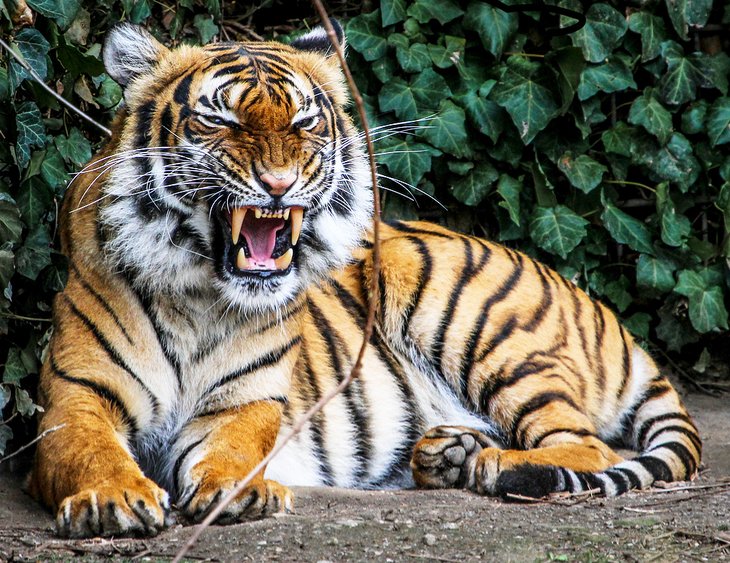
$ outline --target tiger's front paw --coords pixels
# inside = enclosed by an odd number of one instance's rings
[[[477,457],[483,448],[494,445],[493,441],[481,432],[467,427],[455,426],[440,426],[430,429],[416,445],[410,463],[414,479],[419,486],[427,488],[474,488],[474,469]]]
[[[87,489],[66,498],[60,504],[56,518],[57,533],[62,537],[79,538],[99,536],[143,535],[154,536],[169,524],[169,512],[170,506],[168,493],[146,477],[135,477],[116,478],[114,483],[105,482],[96,487]]]
[[[263,479],[259,476],[244,488],[220,514],[215,521],[222,523],[228,523],[244,520],[261,518],[279,512],[289,513],[293,511],[293,495],[289,489],[275,481]],[[194,521],[198,522],[202,520],[236,487],[240,480],[231,477],[220,479],[204,477],[195,485],[189,485],[180,497],[179,505],[182,509],[184,515]]]

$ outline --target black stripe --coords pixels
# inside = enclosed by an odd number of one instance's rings
[[[651,452],[656,453],[660,448],[665,448],[673,452],[678,457],[684,468],[684,478],[687,478],[693,474],[697,468],[696,458],[688,449],[685,445],[675,441],[671,441],[653,446],[647,453]]]
[[[565,490],[571,493],[576,492],[573,479],[571,477],[572,471],[566,468],[560,467],[556,467],[556,468],[561,476],[564,483]]]
[[[193,74],[191,72],[181,80],[175,88],[173,98],[176,103],[184,106],[188,105],[190,92],[190,88],[192,83],[193,78]]]
[[[626,418],[626,422],[625,427],[630,429],[634,428],[636,418],[641,408],[644,406],[650,401],[660,397],[674,390],[665,379],[662,378],[663,385],[656,385],[657,382],[646,390],[632,407]],[[640,447],[643,445],[639,442],[636,444]]]
[[[73,301],[65,294],[61,294],[72,311],[83,323],[92,334],[99,345],[106,353],[111,360],[137,382],[150,400],[154,417],[157,417],[159,410],[159,404],[158,400],[152,392],[136,373],[133,372],[121,355],[111,343],[93,322],[77,308]]]
[[[616,488],[616,494],[621,495],[628,491],[631,486],[631,484],[627,477],[624,473],[612,468],[603,472],[614,484]]]
[[[359,466],[355,471],[354,477],[357,479],[361,478],[367,473],[372,456],[372,446],[371,431],[367,414],[367,408],[362,408],[354,398],[356,392],[359,396],[360,402],[364,404],[364,398],[360,390],[360,381],[355,379],[342,391],[348,406],[352,426],[355,431],[356,451],[356,456]],[[313,301],[309,299],[308,304],[311,315],[320,336],[324,341],[335,377],[339,384],[344,378],[345,374],[344,367],[341,362],[339,353],[347,349],[344,341]]]
[[[594,351],[596,365],[597,381],[596,390],[601,400],[605,394],[606,378],[606,366],[603,357],[603,343],[605,338],[606,322],[601,304],[595,304],[594,327],[595,348]]]
[[[301,342],[301,336],[296,336],[279,349],[268,352],[247,365],[219,378],[217,381],[207,388],[205,392],[201,394],[201,397],[206,398],[215,390],[227,384],[235,381],[243,377],[260,369],[276,364],[293,348]]]
[[[681,413],[672,412],[668,412],[648,419],[643,422],[637,434],[637,443],[640,447],[644,447],[648,442],[645,438],[655,423],[670,420],[680,420],[694,426],[691,420],[688,416]]]
[[[657,430],[646,440],[646,444],[649,445],[653,442],[655,438],[665,432],[677,432],[686,436],[695,448],[699,455],[702,450],[702,443],[694,428],[688,428],[684,426],[674,425],[665,426]]]
[[[529,449],[540,448],[540,444],[549,436],[560,433],[569,433],[577,436],[584,437],[595,436],[594,432],[584,429],[577,429],[561,427],[548,430],[542,434],[532,439],[531,444],[525,446]]]
[[[651,456],[641,456],[633,460],[642,464],[652,476],[655,481],[660,480],[669,482],[673,480],[673,476],[671,470],[666,462],[662,459]]]
[[[614,469],[619,472],[625,475],[628,480],[630,484],[630,489],[639,489],[643,486],[640,480],[633,470],[625,467],[615,467]]]
[[[533,266],[540,279],[542,290],[542,296],[539,304],[532,317],[521,329],[527,332],[534,332],[546,317],[546,313],[552,305],[553,301],[552,289],[548,278],[543,271],[544,266],[535,260],[529,260]]]
[[[527,432],[527,428],[521,429],[517,437],[517,431],[526,417],[535,412],[553,403],[564,403],[580,413],[580,410],[571,397],[565,393],[557,391],[547,391],[536,395],[521,405],[513,417],[509,431],[509,437],[517,447],[524,447],[524,438],[519,438]]]
[[[73,262],[71,262],[70,266],[82,287],[96,299],[105,311],[109,314],[128,342],[128,343],[132,344],[132,339],[116,313],[105,299],[89,284]]]
[[[631,375],[631,365],[628,347],[628,340],[629,336],[623,326],[620,326],[622,341],[622,377],[620,385],[615,397],[620,400],[622,399],[626,386]]]
[[[320,411],[309,421],[313,445],[315,452],[314,458],[318,460],[320,473],[322,477],[324,485],[329,486],[334,485],[333,473],[327,452],[324,446],[324,432],[323,425],[325,421],[324,413]],[[312,369],[309,356],[306,347],[302,348],[301,357],[304,371],[313,394],[310,398],[311,406],[319,401],[322,395],[315,375]]]
[[[106,400],[112,407],[118,411],[123,421],[130,429],[130,441],[134,441],[139,431],[139,429],[135,419],[126,407],[122,399],[112,389],[101,383],[81,378],[71,376],[66,372],[58,367],[52,354],[51,356],[51,369],[54,374],[63,380],[85,387],[93,392],[102,399]]]
[[[406,337],[411,320],[419,305],[424,291],[431,278],[433,261],[430,253],[425,243],[421,240],[413,236],[407,236],[407,240],[416,246],[416,252],[421,256],[422,267],[420,272],[417,286],[415,291],[411,297],[410,303],[406,306],[402,312],[402,337]]]
[[[456,238],[457,235],[453,234],[454,235],[424,229],[420,229],[409,225],[401,221],[386,221],[386,224],[399,231],[405,233],[417,235],[421,235],[434,236],[434,237],[450,239]]]
[[[203,442],[208,437],[207,433],[206,436],[188,445],[178,457],[175,461],[172,472],[174,493],[177,497],[181,494],[179,472],[185,459],[192,451],[195,448]]]
[[[476,363],[481,363],[492,351],[509,338],[510,338],[517,326],[518,322],[516,317],[513,314],[502,326],[493,339],[488,342],[476,360]]]

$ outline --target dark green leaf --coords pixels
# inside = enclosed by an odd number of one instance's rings
[[[42,14],[55,20],[59,27],[64,29],[71,25],[76,16],[80,6],[80,0],[27,0],[27,4],[32,8]]]
[[[441,75],[429,68],[427,68],[411,80],[410,86],[419,109],[422,110],[433,110],[439,107],[439,102],[451,96],[451,91],[445,80]]]
[[[63,158],[60,153],[54,145],[49,145],[46,150],[40,170],[41,177],[51,188],[55,189],[64,184],[70,178],[64,164]]]
[[[689,315],[691,323],[696,330],[701,333],[706,333],[716,328],[724,329],[728,329],[728,313],[724,304],[724,297],[722,288],[718,287],[712,287],[689,297]]]
[[[10,248],[10,243],[7,243],[0,248],[0,295],[6,289],[15,271],[14,259],[14,255]]]
[[[701,100],[686,108],[681,118],[681,126],[682,132],[688,135],[700,133],[704,131],[705,125],[705,120],[709,107],[709,103],[705,100]]]
[[[499,175],[495,168],[487,162],[480,162],[473,170],[453,184],[453,194],[456,199],[469,206],[476,206],[490,193],[492,184],[497,180]]]
[[[467,141],[468,137],[465,127],[465,115],[462,109],[449,100],[444,100],[440,105],[436,116],[428,121],[427,125],[420,134],[435,147],[457,157],[467,156],[469,149]]]
[[[390,82],[384,85],[381,90],[378,99],[380,107],[383,111],[394,111],[398,118],[405,121],[410,121],[418,118],[418,109],[412,88],[402,79],[397,77]]]
[[[382,26],[385,27],[405,20],[406,16],[406,0],[381,0],[380,5]]]
[[[670,302],[659,310],[660,322],[656,329],[657,335],[660,339],[666,343],[669,350],[679,351],[687,344],[698,341],[698,335],[692,328],[689,322],[678,319],[672,313],[674,304]]]
[[[57,149],[65,161],[72,163],[80,167],[90,160],[92,155],[90,143],[77,128],[72,128],[68,137],[64,136],[56,136],[55,141]]]
[[[604,61],[620,43],[628,27],[625,17],[609,4],[598,3],[591,4],[586,13],[586,23],[583,28],[571,34],[573,45],[581,48],[587,61],[599,63]]]
[[[634,300],[628,290],[630,282],[625,276],[621,275],[618,280],[616,280],[606,283],[604,290],[605,296],[612,302],[613,302],[619,312],[623,313]]]
[[[468,6],[463,22],[465,28],[475,30],[479,35],[483,46],[496,58],[501,57],[506,46],[517,29],[518,17],[516,13],[509,13],[485,2],[472,1]]]
[[[601,216],[602,221],[614,240],[622,244],[626,244],[631,248],[636,251],[652,255],[654,255],[651,235],[645,224],[619,209],[609,201],[604,200],[604,210]]]
[[[193,24],[197,31],[201,44],[208,44],[219,32],[219,28],[214,22],[212,16],[208,15],[199,14],[194,17]]]
[[[449,68],[460,62],[463,57],[466,41],[464,38],[447,35],[444,38],[445,46],[430,44],[427,47],[433,64],[439,68]]]
[[[532,215],[529,227],[531,237],[534,242],[543,249],[564,258],[585,238],[588,222],[570,209],[562,205],[557,205],[553,207],[536,207]]]
[[[715,100],[710,109],[707,116],[707,128],[708,136],[713,147],[730,142],[730,98],[726,97],[722,97]]]
[[[399,140],[388,145],[384,152],[380,154],[379,161],[387,167],[389,171],[397,180],[405,182],[413,187],[417,186],[424,174],[431,169],[431,161],[434,151],[430,146],[418,143],[407,143],[403,140]]]
[[[385,38],[381,34],[382,30],[380,26],[380,10],[376,10],[368,14],[360,15],[353,18],[346,25],[347,39],[351,47],[362,55],[367,61],[373,61],[385,56],[387,51],[387,43]]]
[[[43,269],[51,263],[49,234],[43,225],[40,225],[28,235],[24,243],[16,253],[16,265],[18,273],[34,281]]]
[[[469,119],[481,133],[488,136],[494,144],[496,143],[505,126],[506,120],[506,113],[501,107],[492,101],[485,98],[475,91],[470,91],[465,94],[461,95],[455,97],[456,101],[465,108],[467,115]]]
[[[630,333],[636,337],[646,340],[649,340],[649,332],[651,324],[651,316],[646,313],[639,312],[632,315],[623,321],[624,327],[628,329]]]
[[[17,387],[14,389],[15,401],[15,407],[18,413],[25,417],[30,417],[40,408],[32,400],[28,392],[24,389]]]
[[[523,186],[521,181],[517,180],[506,174],[501,174],[497,186],[497,191],[502,198],[498,205],[504,208],[508,211],[510,219],[515,225],[520,226],[520,195]]]
[[[688,40],[687,32],[690,25],[699,26],[704,26],[707,22],[711,8],[714,0],[665,0],[668,13],[673,26],[676,31],[683,40]]]
[[[8,354],[4,365],[2,382],[7,384],[14,385],[18,385],[23,378],[27,375],[27,371],[21,359],[21,350],[14,346],[8,350]]]
[[[646,89],[642,95],[635,99],[631,107],[628,118],[629,123],[642,126],[647,131],[656,137],[662,145],[666,144],[669,140],[673,130],[671,113],[664,108],[658,100],[654,97],[652,89]]]
[[[50,50],[50,45],[40,32],[31,28],[22,29],[16,36],[11,45],[17,49],[25,61],[36,73],[42,79],[46,79],[48,75],[47,56]],[[14,59],[10,64],[10,89],[12,93],[24,79],[30,78],[30,74],[17,63]]]
[[[655,174],[663,179],[675,182],[684,193],[696,181],[702,168],[700,162],[694,157],[692,144],[680,133],[674,133],[665,147],[649,155],[648,165]]]
[[[41,217],[45,214],[53,200],[53,196],[47,184],[38,176],[33,176],[21,184],[21,187],[17,202],[22,217],[26,225],[32,228],[39,224]]]
[[[406,48],[397,48],[396,53],[397,59],[402,69],[410,73],[414,73],[419,72],[426,68],[431,66],[431,60],[427,45],[418,43]]]
[[[17,105],[16,124],[18,134],[16,146],[16,156],[18,164],[21,168],[25,168],[30,160],[30,151],[32,147],[43,147],[45,143],[45,129],[40,111],[37,105],[31,101],[25,101]]]
[[[550,121],[557,114],[558,106],[550,90],[535,78],[539,77],[540,65],[519,57],[511,57],[508,61],[508,66],[500,81],[493,89],[490,94],[490,98],[499,105],[506,109],[518,130],[520,137],[524,144],[528,144]]]
[[[601,137],[605,150],[609,153],[613,153],[628,157],[632,157],[632,149],[635,137],[635,128],[629,126],[624,122],[618,122],[614,127],[604,132]]]
[[[640,287],[645,287],[653,289],[660,293],[665,293],[672,290],[675,284],[674,274],[676,267],[673,263],[667,260],[650,256],[645,254],[641,254],[637,263],[636,276],[637,285]]]
[[[458,17],[464,13],[457,2],[453,0],[416,0],[407,8],[407,14],[423,24],[427,23],[434,18],[442,25],[451,21]]]
[[[641,36],[642,48],[642,61],[648,61],[657,57],[660,53],[660,45],[666,38],[666,29],[661,18],[648,12],[639,11],[630,15],[629,20],[629,29]]]
[[[585,193],[589,193],[601,183],[604,173],[607,172],[607,168],[590,157],[586,155],[581,155],[574,159],[571,153],[566,153],[558,160],[558,167],[566,176],[571,184]]]
[[[22,230],[22,224],[19,211],[15,201],[6,193],[0,192],[0,245],[4,245],[7,242],[17,242],[20,238]]]
[[[94,99],[98,104],[105,108],[112,108],[118,104],[121,101],[123,93],[121,87],[113,80],[109,77],[105,75],[103,80],[99,88],[99,93]]]
[[[679,247],[686,241],[690,234],[691,230],[691,224],[688,218],[681,214],[677,214],[674,206],[670,201],[663,207],[660,220],[661,226],[661,237],[663,242],[669,246]]]
[[[615,57],[610,59],[605,63],[597,65],[588,65],[582,73],[580,82],[577,92],[580,100],[586,100],[598,92],[609,93],[622,91],[630,88],[635,90],[637,87],[630,70],[623,58]]]

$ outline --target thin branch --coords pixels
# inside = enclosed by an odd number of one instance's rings
[[[336,52],[361,120],[370,164],[373,196],[374,200],[372,270],[367,318],[363,331],[363,340],[356,361],[349,374],[341,381],[339,385],[324,396],[300,418],[290,431],[249,473],[226,497],[222,499],[197,528],[195,532],[175,556],[172,563],[178,563],[195,544],[202,534],[216,519],[219,515],[267,465],[302,429],[328,402],[343,391],[360,373],[367,346],[373,332],[379,296],[380,254],[380,204],[374,151],[363,100],[344,57],[344,53],[328,15],[320,0],[311,0],[317,10],[323,25]]]
[[[71,110],[76,113],[103,132],[106,136],[111,136],[111,130],[102,125],[80,109],[61,96],[44,82],[44,81],[22,57],[22,56],[14,52],[10,45],[0,38],[0,44],[30,75],[37,83],[62,104]]]
[[[47,429],[30,442],[19,448],[14,452],[0,459],[0,464],[8,460],[17,455],[23,451],[27,449],[39,441],[47,435],[60,429],[66,426],[64,422],[63,424],[57,425]]]

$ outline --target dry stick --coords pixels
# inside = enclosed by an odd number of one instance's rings
[[[0,44],[31,76],[36,82],[61,103],[101,130],[106,136],[111,136],[111,130],[100,124],[80,109],[72,104],[47,85],[44,81],[22,57],[13,51],[9,44],[0,38]]]
[[[37,442],[43,438],[48,434],[56,431],[66,426],[65,422],[64,424],[57,425],[47,429],[30,442],[19,448],[14,452],[0,459],[0,464],[10,459],[30,447]]]
[[[380,220],[380,206],[374,152],[363,101],[344,57],[344,53],[328,16],[320,0],[311,0],[317,10],[331,42],[334,47],[360,117],[364,132],[369,160],[374,201],[372,269],[369,304],[367,317],[363,332],[363,340],[355,363],[349,374],[341,381],[339,385],[324,396],[297,421],[290,431],[249,473],[227,496],[222,499],[197,528],[195,532],[175,556],[172,563],[178,563],[195,544],[202,534],[215,520],[219,515],[267,465],[302,428],[309,421],[332,399],[343,391],[360,373],[365,352],[373,331],[379,294],[380,249],[379,244]]]

